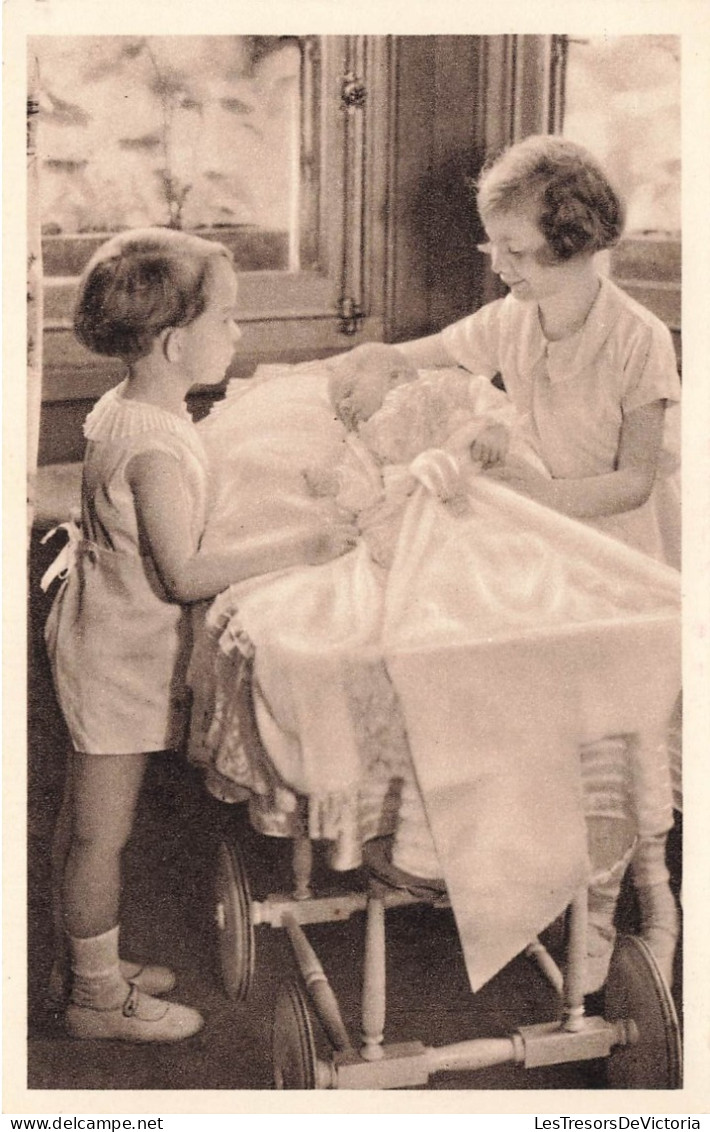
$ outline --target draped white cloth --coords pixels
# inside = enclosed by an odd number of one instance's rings
[[[588,872],[578,753],[581,745],[612,735],[630,735],[638,831],[653,832],[670,825],[670,782],[662,740],[680,683],[680,628],[678,587],[675,573],[509,493],[505,499],[495,483],[472,483],[475,516],[457,521],[423,491],[410,506],[389,580],[383,646],[388,670],[401,704],[417,777],[455,915],[473,990],[486,981],[562,910]],[[498,537],[481,538],[492,528]]]
[[[352,553],[322,566],[301,568],[236,585],[216,601],[209,618],[247,636],[253,647],[253,677],[260,734],[280,778],[299,794],[311,796],[358,788],[364,772],[358,715],[363,705],[362,686],[393,686],[405,725],[411,759],[456,919],[472,988],[478,989],[562,911],[588,874],[579,747],[608,735],[632,736],[634,792],[639,828],[650,833],[670,824],[670,782],[661,740],[680,686],[680,598],[678,573],[590,529],[548,510],[472,473],[452,505],[437,496],[439,457],[416,460],[417,487],[404,499],[390,570],[374,564],[364,539]],[[241,398],[241,428],[248,429],[249,397]]]

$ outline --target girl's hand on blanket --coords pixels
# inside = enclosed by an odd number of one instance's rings
[[[359,531],[353,520],[336,516],[306,535],[304,549],[305,559],[309,564],[316,565],[324,563],[341,556],[354,548],[358,542]]]

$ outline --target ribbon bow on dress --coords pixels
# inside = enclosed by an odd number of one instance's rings
[[[72,517],[69,521],[59,524],[47,533],[41,540],[42,546],[61,531],[66,531],[68,540],[42,577],[40,584],[43,593],[47,591],[56,578],[65,581],[69,574],[74,568],[78,551],[83,539],[83,531],[76,518]]]

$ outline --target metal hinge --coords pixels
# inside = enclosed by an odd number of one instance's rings
[[[348,71],[343,77],[341,87],[341,103],[343,109],[360,109],[364,107],[367,97],[367,90],[364,81],[360,78],[352,71]]]
[[[349,336],[357,333],[360,325],[365,316],[364,312],[359,304],[351,296],[342,296],[339,301],[340,332]]]

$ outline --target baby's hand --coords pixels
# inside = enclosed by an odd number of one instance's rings
[[[504,424],[497,422],[491,422],[484,427],[473,441],[470,448],[471,458],[474,462],[480,463],[484,469],[489,468],[497,464],[504,462],[508,451],[510,436],[509,430]]]
[[[335,518],[319,526],[316,530],[305,536],[305,559],[309,564],[316,565],[324,563],[336,558],[350,551],[356,546],[359,536],[359,531],[353,520],[344,518]]]

